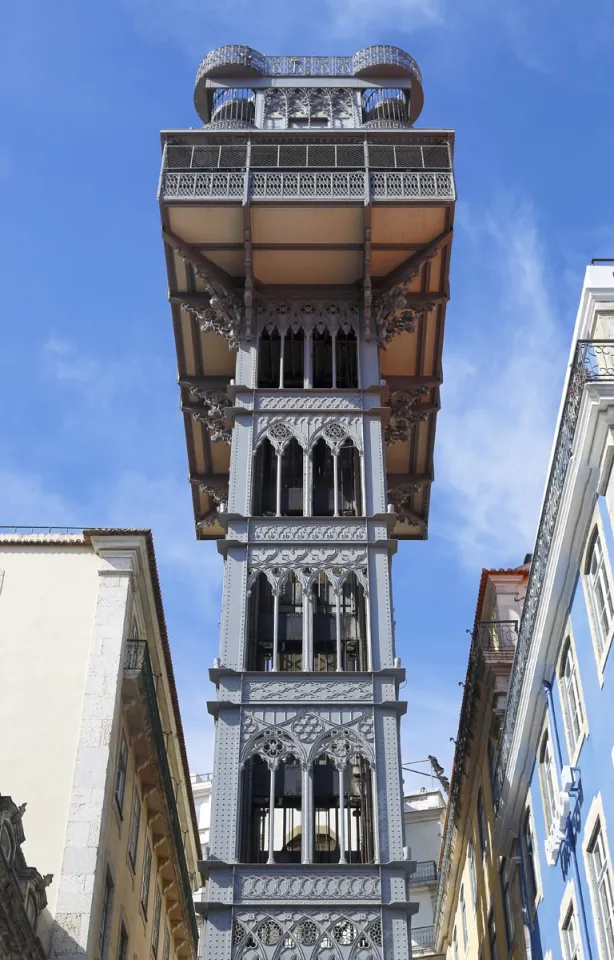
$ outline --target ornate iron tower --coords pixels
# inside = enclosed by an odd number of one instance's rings
[[[397,540],[426,538],[454,202],[451,131],[413,129],[422,106],[421,75],[412,57],[393,46],[370,47],[348,57],[266,57],[246,46],[227,46],[209,53],[198,69],[195,98],[203,129],[163,132],[163,163],[159,192],[198,538],[218,538],[225,569],[219,658],[211,672],[218,698],[210,705],[216,729],[210,849],[203,864],[204,955],[209,960],[406,960],[411,954],[410,862],[403,835],[399,687],[405,673],[395,655],[390,566]]]

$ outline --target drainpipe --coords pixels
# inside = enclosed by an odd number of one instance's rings
[[[565,839],[571,854],[574,881],[578,903],[579,913],[587,959],[592,960],[592,952],[585,907],[583,891],[578,862],[575,839],[572,828],[570,815],[567,816],[566,835]],[[561,773],[563,766],[563,761],[558,728],[553,699],[552,684],[544,679],[543,686],[547,701],[547,707],[559,774]]]

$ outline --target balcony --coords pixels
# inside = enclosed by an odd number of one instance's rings
[[[420,956],[435,953],[435,944],[434,925],[430,926],[416,927],[412,927],[411,931],[412,951],[412,956]]]
[[[485,654],[499,654],[505,659],[513,659],[518,635],[518,622],[514,620],[508,621],[481,621],[477,623],[475,629],[476,649]]]
[[[277,200],[382,202],[389,201],[454,201],[455,193],[449,142],[444,138],[415,138],[402,143],[366,142],[361,138],[343,142],[318,138],[319,142],[260,142],[255,138],[253,143],[233,141],[229,142],[167,143],[164,150],[159,198],[163,201],[273,201]],[[232,100],[223,108],[231,109]]]
[[[417,861],[415,872],[410,875],[410,885],[417,885],[437,882],[438,876],[437,866],[435,861]]]
[[[179,882],[183,889],[184,907],[187,911],[189,927],[195,950],[198,943],[198,933],[193,903],[193,894],[185,856],[182,833],[159,710],[155,684],[146,641],[132,639],[127,641],[124,663],[124,683],[129,693],[133,694],[135,687],[138,694],[137,704],[143,709],[140,720],[153,745],[153,755],[149,755],[152,762],[146,770],[154,769],[157,783],[151,787],[158,790],[161,800],[161,811],[166,818],[172,843],[175,849],[175,861],[179,868]],[[132,712],[129,717],[135,722]],[[153,800],[148,800],[148,805],[153,804]]]

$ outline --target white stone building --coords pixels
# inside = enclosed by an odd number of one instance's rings
[[[406,795],[404,799],[404,816],[406,841],[416,868],[410,878],[411,898],[419,907],[412,924],[412,955],[425,957],[434,955],[434,914],[437,895],[439,855],[446,807],[446,803],[440,790],[429,790],[423,789],[417,793]]]
[[[195,957],[197,932],[192,893],[200,853],[182,730],[150,531],[78,530],[44,533],[15,528],[0,533],[0,731],[0,789],[17,804],[27,803],[25,859],[54,878],[46,890],[47,906],[34,921],[45,956],[104,958],[159,955],[162,960]],[[0,857],[11,858],[15,843],[5,822]]]

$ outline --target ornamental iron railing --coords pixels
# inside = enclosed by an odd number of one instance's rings
[[[357,75],[368,69],[380,66],[393,66],[407,71],[421,81],[421,75],[416,61],[407,53],[399,48],[389,45],[376,45],[359,50],[352,56],[267,56],[246,45],[226,45],[210,52],[202,61],[197,69],[196,84],[203,77],[227,66],[235,66],[245,68],[263,76],[298,76],[349,77]]]
[[[379,88],[366,90],[362,96],[363,122],[368,123],[374,121],[402,123],[408,122],[408,105],[407,94],[403,89],[395,88]]]
[[[435,861],[420,861],[416,863],[416,869],[410,876],[410,884],[414,885],[433,882],[437,881],[438,877],[437,865],[436,865]]]
[[[158,768],[161,778],[170,820],[171,832],[182,881],[193,941],[196,949],[198,942],[198,932],[193,902],[193,893],[185,856],[185,850],[171,773],[169,765],[151,663],[146,641],[135,639],[127,639],[124,661],[124,671],[138,671],[142,678],[149,715],[149,723],[156,752]]]
[[[575,434],[582,397],[586,383],[614,381],[614,341],[578,341],[571,367],[535,544],[519,630],[515,657],[509,687],[507,707],[502,729],[498,756],[493,778],[493,793],[496,813],[499,808],[526,669],[539,607],[562,495],[572,454]]]
[[[479,649],[484,652],[491,652],[513,653],[516,647],[518,632],[518,623],[514,620],[509,621],[481,621],[476,624],[477,642]]]
[[[164,201],[191,200],[243,200],[246,193],[245,177],[249,176],[249,196],[253,201],[270,200],[367,200],[369,193],[374,201],[404,200],[452,201],[456,198],[452,173],[371,173],[369,180],[364,172],[272,173],[201,173],[193,172],[173,173],[163,172],[159,197]]]
[[[435,931],[434,926],[412,927],[411,931],[412,951],[413,955],[416,956],[434,952],[435,946]]]

